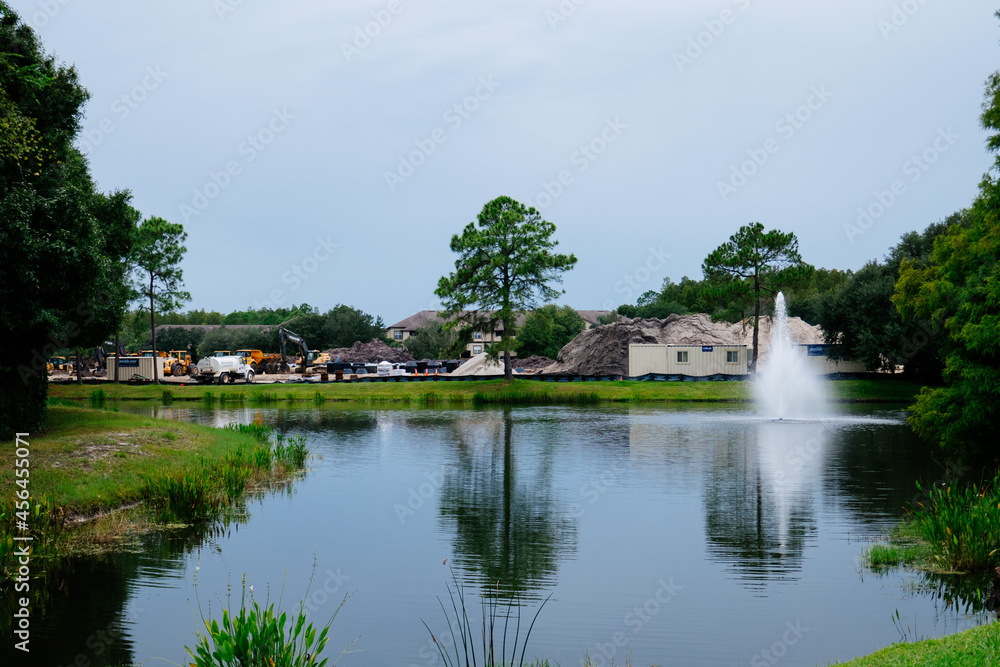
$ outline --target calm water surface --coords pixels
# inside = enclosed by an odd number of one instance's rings
[[[772,422],[735,409],[553,407],[469,410],[352,410],[342,409],[130,407],[122,409],[218,426],[235,421],[269,423],[290,434],[307,434],[313,453],[306,475],[287,488],[250,501],[244,516],[220,526],[151,536],[132,552],[74,560],[48,575],[48,600],[33,620],[32,654],[17,664],[98,666],[160,657],[182,664],[200,626],[199,611],[216,617],[230,592],[236,605],[245,573],[257,599],[284,597],[287,607],[303,598],[315,567],[308,603],[311,621],[326,622],[346,593],[354,593],[334,623],[327,654],[334,655],[358,639],[340,665],[439,665],[439,658],[420,619],[447,635],[446,621],[435,596],[447,597],[453,570],[471,598],[473,618],[481,619],[479,591],[486,587],[523,602],[526,620],[550,593],[533,632],[527,653],[578,666],[586,653],[600,666],[632,656],[635,665],[811,665],[852,658],[902,639],[944,635],[990,619],[972,612],[950,584],[903,571],[876,575],[858,565],[865,544],[893,525],[916,490],[913,481],[942,478],[941,468],[909,432],[899,411],[867,409],[820,422]]]

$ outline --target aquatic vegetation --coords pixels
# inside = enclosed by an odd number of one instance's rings
[[[291,616],[280,609],[280,603],[260,603],[253,598],[253,586],[249,585],[249,605],[247,599],[248,585],[244,574],[240,608],[233,614],[228,608],[223,610],[221,625],[216,619],[210,622],[201,616],[206,632],[199,632],[196,648],[184,647],[192,659],[192,667],[241,667],[248,666],[287,667],[326,667],[330,658],[319,659],[329,640],[329,629],[349,596],[345,597],[324,626],[318,627],[307,621],[305,599],[300,602],[297,613]],[[350,650],[349,645],[330,666],[334,665]]]
[[[930,545],[934,558],[941,566],[958,571],[984,571],[1000,562],[1000,473],[992,481],[980,486],[976,484],[963,487],[952,485],[939,488],[931,487],[925,491],[918,482],[917,487],[926,494],[925,500],[917,503],[911,513],[914,526],[919,533]]]
[[[524,659],[531,632],[542,609],[551,597],[551,593],[536,610],[522,641],[520,637],[521,623],[521,608],[516,599],[508,599],[506,603],[500,603],[499,583],[494,591],[480,594],[482,610],[482,628],[474,631],[467,607],[465,591],[452,569],[452,574],[455,590],[447,586],[454,620],[438,596],[438,600],[447,622],[454,656],[442,644],[426,622],[421,621],[430,634],[439,651],[442,661],[446,667],[477,667],[481,658],[483,667],[501,667],[505,665],[524,665]],[[477,657],[475,635],[482,638],[481,653]],[[509,661],[507,657],[509,631],[511,634]],[[535,661],[535,665],[544,665],[548,663]],[[498,643],[497,633],[502,633]]]

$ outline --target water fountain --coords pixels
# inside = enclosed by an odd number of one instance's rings
[[[789,329],[784,294],[779,292],[775,302],[775,310],[770,329],[770,343],[766,358],[760,366],[759,376],[754,384],[760,416],[778,420],[820,418],[828,413],[828,401],[823,381],[808,368],[806,355],[803,348],[793,342]]]

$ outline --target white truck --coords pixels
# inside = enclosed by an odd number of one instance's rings
[[[241,378],[248,384],[253,382],[254,372],[250,366],[245,363],[245,358],[240,356],[223,356],[221,357],[205,357],[198,362],[197,367],[198,373],[196,379],[201,383],[207,383],[230,384]]]

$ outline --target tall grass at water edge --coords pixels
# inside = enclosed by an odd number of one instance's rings
[[[925,494],[925,500],[916,503],[911,512],[911,520],[916,531],[930,546],[933,558],[937,566],[957,572],[985,571],[1000,563],[1000,472],[992,480],[981,485],[930,487],[925,491],[918,482],[917,488]]]

